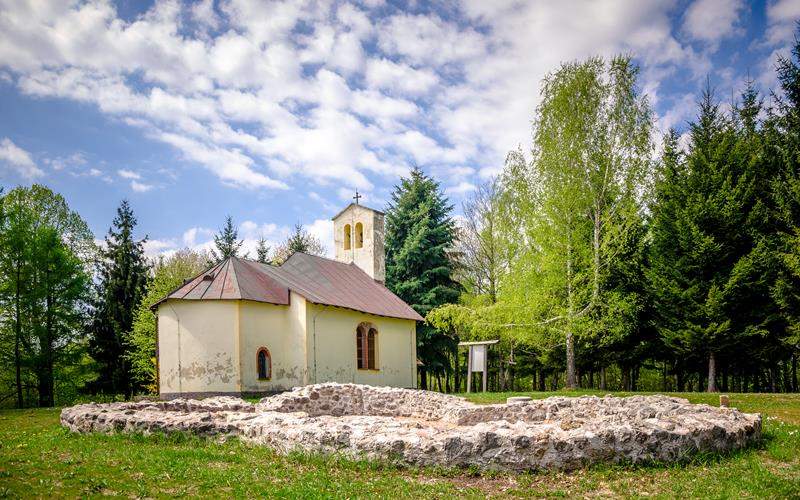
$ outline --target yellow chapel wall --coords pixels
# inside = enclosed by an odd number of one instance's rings
[[[158,345],[159,389],[161,394],[196,393],[220,393],[239,392],[240,384],[238,367],[239,363],[238,334],[239,309],[237,301],[217,300],[213,301],[167,300],[158,307]]]
[[[278,305],[249,301],[240,301],[240,372],[242,376],[242,392],[269,392],[287,390],[307,383],[305,322],[306,318],[306,302],[303,297],[291,291],[289,306]],[[266,347],[270,354],[272,365],[270,380],[258,380],[257,354],[260,347]]]
[[[308,327],[307,346],[310,383],[334,382],[363,384],[412,388],[416,386],[416,321],[382,317],[336,307],[307,303],[307,323]],[[374,324],[378,331],[377,352],[377,370],[357,370],[356,347],[356,327],[364,321]]]

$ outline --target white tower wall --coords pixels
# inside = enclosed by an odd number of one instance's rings
[[[384,217],[383,213],[361,205],[351,204],[333,218],[335,255],[336,260],[347,263],[353,262],[374,279],[382,283],[385,281]],[[359,238],[359,227],[364,239]],[[348,245],[348,230],[350,236]]]

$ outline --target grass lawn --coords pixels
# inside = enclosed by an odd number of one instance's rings
[[[800,498],[800,395],[731,394],[731,404],[745,411],[765,414],[765,437],[760,446],[725,456],[701,456],[686,464],[648,467],[606,466],[569,473],[504,474],[477,474],[461,470],[417,469],[331,457],[300,455],[280,456],[263,447],[255,447],[236,442],[220,443],[177,435],[169,436],[77,435],[60,428],[58,409],[0,410],[0,497],[27,497],[121,495],[132,497],[184,496],[291,497],[482,497],[487,495],[510,496],[643,496],[724,498],[745,497]],[[506,393],[469,395],[471,400],[483,403],[505,401]],[[717,395],[689,393],[679,395],[695,402],[718,403]],[[534,397],[599,393],[590,391],[566,393],[534,393]]]

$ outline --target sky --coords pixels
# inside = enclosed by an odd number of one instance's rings
[[[432,2],[365,0],[354,2],[293,0],[279,1],[227,0],[137,2],[132,0],[50,1],[0,0],[0,187],[42,183],[65,196],[71,207],[82,215],[98,239],[105,235],[121,200],[129,200],[138,220],[138,237],[147,237],[146,251],[151,256],[185,247],[206,249],[227,215],[232,216],[251,255],[260,236],[276,246],[296,223],[302,223],[332,251],[332,218],[359,191],[362,204],[383,210],[397,181],[415,165],[436,179],[458,211],[464,197],[501,170],[508,150],[530,150],[532,117],[540,98],[540,80],[564,62],[596,56],[631,55],[640,68],[639,87],[653,105],[658,133],[674,127],[683,132],[695,115],[698,95],[708,80],[723,103],[730,103],[750,77],[764,93],[776,87],[774,64],[779,54],[788,54],[796,20],[800,19],[800,0],[775,0],[747,3],[740,0],[523,1],[491,0]]]

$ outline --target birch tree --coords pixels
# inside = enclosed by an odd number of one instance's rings
[[[591,317],[603,293],[603,275],[623,247],[628,233],[641,222],[640,210],[650,172],[652,114],[646,98],[636,88],[637,69],[626,56],[607,61],[597,58],[565,64],[544,79],[541,102],[534,120],[532,160],[527,166],[514,165],[505,169],[504,180],[515,195],[507,201],[513,205],[508,230],[522,235],[527,243],[503,283],[503,294],[516,312],[516,318],[528,314],[528,320],[517,325],[529,334],[540,333],[544,342],[563,337],[566,353],[566,387],[576,388],[575,336],[590,330]]]

